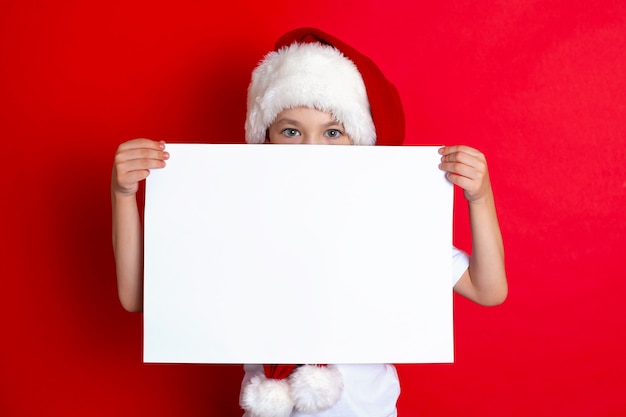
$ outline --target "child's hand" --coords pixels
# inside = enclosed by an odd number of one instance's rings
[[[124,196],[134,196],[138,189],[139,182],[145,179],[149,174],[150,169],[165,167],[165,161],[169,158],[169,154],[164,151],[166,144],[162,141],[159,142],[147,139],[134,139],[123,143],[119,146],[115,155],[112,174],[112,181],[111,186],[114,193]]]
[[[466,199],[471,203],[479,202],[484,199],[492,195],[490,180],[485,156],[479,151],[473,148],[461,145],[455,146],[448,146],[440,148],[441,160],[440,169],[446,172],[446,176],[450,181],[463,189]]]

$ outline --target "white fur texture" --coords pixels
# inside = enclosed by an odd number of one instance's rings
[[[365,86],[361,75],[353,62],[332,46],[315,43],[293,44],[277,51],[269,52],[253,72],[252,79],[248,89],[248,111],[245,126],[247,143],[264,143],[266,136],[266,131],[279,113],[287,108],[307,107],[331,113],[342,124],[355,145],[375,145],[376,134]]]
[[[313,414],[322,411],[331,407],[340,399],[343,389],[343,379],[339,370],[333,365],[322,366],[310,365],[304,365],[296,369],[289,377],[289,383],[291,390],[291,396],[295,404],[295,408],[302,413]]]
[[[242,395],[242,407],[254,417],[289,417],[294,407],[294,402],[291,397],[289,384],[287,379],[282,380],[268,379],[263,375],[257,375],[251,379],[249,383],[244,388]]]

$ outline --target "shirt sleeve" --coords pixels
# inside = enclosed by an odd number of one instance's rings
[[[452,257],[452,282],[453,286],[456,284],[467,269],[469,265],[469,258],[468,254],[457,248],[453,246]]]

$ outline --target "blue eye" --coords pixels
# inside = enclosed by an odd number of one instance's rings
[[[330,129],[325,132],[325,136],[330,138],[333,139],[337,139],[343,135],[343,134],[344,133],[337,129]]]
[[[295,137],[300,136],[300,132],[296,129],[292,128],[287,128],[283,130],[282,129],[281,134],[287,137]]]

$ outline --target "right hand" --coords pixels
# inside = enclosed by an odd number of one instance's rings
[[[112,172],[111,188],[114,193],[120,196],[133,196],[137,193],[139,186],[139,182],[145,179],[150,173],[149,169],[162,168],[166,166],[165,162],[169,157],[169,153],[165,151],[165,141],[155,141],[148,139],[132,139],[121,144],[116,151]]]

